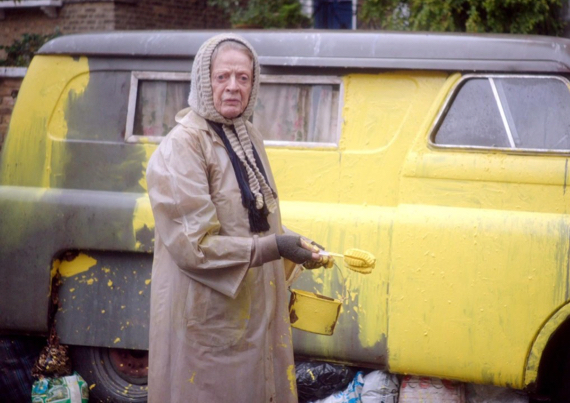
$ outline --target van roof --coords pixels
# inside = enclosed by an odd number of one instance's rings
[[[397,32],[380,31],[258,30],[237,32],[250,42],[256,50],[262,65],[277,66],[403,69],[420,69],[458,71],[570,72],[570,40],[558,37],[480,34]],[[190,59],[194,57],[199,47],[206,39],[224,31],[112,31],[114,32],[75,34],[56,38],[41,47],[38,54],[78,55],[108,57],[164,58],[179,58]]]

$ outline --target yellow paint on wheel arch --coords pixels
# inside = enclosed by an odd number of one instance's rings
[[[89,269],[97,264],[97,260],[83,253],[79,253],[73,260],[69,261],[64,260],[60,263],[59,268],[59,272],[62,277],[71,277],[76,275],[80,273],[88,271]]]

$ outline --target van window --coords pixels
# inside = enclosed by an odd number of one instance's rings
[[[450,146],[469,146],[478,147],[548,151],[570,150],[570,86],[568,81],[561,77],[535,76],[471,76],[464,79],[449,98],[435,130],[432,142],[437,145]]]
[[[272,145],[300,142],[325,143],[336,144],[339,137],[338,128],[340,80],[335,78],[303,77],[287,77],[287,82],[279,82],[279,77],[263,77],[253,117],[253,122],[263,135],[265,140]]]
[[[140,72],[136,71],[131,73],[131,79],[125,135],[126,142],[159,142],[171,129],[175,124],[174,118],[177,112],[188,106],[187,101],[190,88],[190,73],[154,72]]]
[[[258,99],[251,120],[264,136],[268,145],[336,146],[339,138],[339,105],[341,78],[333,77],[303,76],[272,76],[262,75]],[[127,142],[137,142],[146,141],[157,142],[170,131],[175,124],[174,118],[177,112],[187,107],[187,101],[190,88],[190,74],[186,73],[133,72],[131,78],[131,88],[125,138]]]
[[[133,134],[141,136],[163,136],[171,129],[177,112],[184,107],[187,102],[190,86],[189,81],[175,81],[139,80],[134,118],[134,123]]]

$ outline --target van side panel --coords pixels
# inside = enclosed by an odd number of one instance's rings
[[[268,150],[280,195],[284,225],[323,244],[328,250],[341,253],[353,246],[373,253],[378,260],[372,274],[364,275],[353,272],[346,268],[341,259],[335,259],[338,267],[328,270],[305,271],[292,287],[315,292],[343,300],[341,315],[332,337],[319,336],[293,329],[295,352],[300,355],[379,367],[388,363],[387,350],[389,335],[388,299],[392,292],[389,281],[393,256],[391,247],[394,221],[398,201],[400,173],[409,148],[422,124],[426,124],[426,118],[447,79],[446,73],[408,73],[354,74],[344,77],[343,121],[341,138],[338,150],[280,149],[272,148]]]
[[[522,388],[528,353],[542,325],[555,311],[569,300],[569,285],[570,195],[565,188],[568,181],[567,157],[557,155],[507,154],[503,152],[446,150],[427,146],[427,130],[419,133],[417,144],[409,153],[402,172],[400,201],[394,226],[392,271],[390,279],[390,320],[388,348],[394,353],[390,356],[390,368],[397,372],[429,373],[441,377]]]
[[[0,181],[4,186],[0,187],[0,286],[4,293],[0,301],[0,326],[5,330],[18,330],[28,332],[45,332],[47,328],[47,312],[50,289],[50,272],[54,247],[52,226],[60,219],[57,205],[42,202],[50,189],[51,160],[63,158],[60,144],[54,144],[47,136],[47,126],[51,120],[56,121],[61,117],[52,110],[56,102],[65,92],[65,97],[81,94],[88,82],[88,75],[73,88],[66,86],[72,76],[88,73],[87,59],[83,58],[75,60],[70,57],[36,57],[31,64],[19,93],[19,99],[13,112],[10,128],[2,153],[0,164]]]
[[[2,156],[0,168],[0,210],[0,289],[7,290],[0,300],[0,329],[7,331],[30,332],[46,332],[51,279],[58,267],[53,261],[80,252],[92,254],[96,251],[139,252],[144,266],[151,270],[154,226],[146,193],[144,177],[147,160],[157,145],[141,144],[125,144],[123,138],[130,73],[109,70],[104,62],[94,69],[86,58],[41,56],[34,59],[22,86]],[[62,323],[82,323],[85,315],[100,324],[130,321],[136,313],[138,321],[148,322],[148,310],[116,310],[112,322],[99,311],[94,313],[97,304],[89,305],[92,311],[67,309],[74,304],[72,298],[62,300]],[[69,340],[68,329],[77,338],[76,328],[58,325],[62,341]],[[122,285],[122,289],[130,287],[129,293],[141,291],[141,283],[133,280]],[[98,289],[102,300],[114,299],[111,287]],[[137,259],[132,259],[132,266],[106,267],[115,271],[137,269]],[[145,341],[124,341],[121,347],[140,347]],[[87,344],[89,338],[85,332],[80,334],[84,339],[80,344]]]

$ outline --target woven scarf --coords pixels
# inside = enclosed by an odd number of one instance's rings
[[[268,230],[267,215],[276,211],[277,206],[276,195],[269,185],[262,165],[251,141],[245,122],[252,114],[258,94],[260,69],[257,55],[249,43],[239,36],[231,34],[221,34],[209,39],[202,45],[197,53],[193,63],[191,77],[191,88],[188,101],[193,111],[210,122],[216,123],[220,126],[225,138],[224,144],[231,159],[233,154],[240,163],[236,165],[232,160],[232,164],[239,184],[241,176],[246,186],[240,185],[242,200],[250,218],[250,230],[255,233],[263,232]],[[212,55],[217,46],[225,41],[235,41],[247,47],[253,53],[253,77],[251,94],[246,108],[240,116],[230,119],[223,117],[214,107],[210,68]]]
[[[270,228],[267,218],[269,212],[265,204],[261,210],[256,207],[256,200],[254,195],[249,186],[247,172],[246,168],[233,150],[229,141],[222,127],[222,125],[211,121],[207,121],[215,132],[216,132],[222,141],[228,153],[240,190],[242,198],[242,204],[248,211],[250,230],[255,233],[268,231]],[[256,164],[267,182],[267,176],[259,156],[253,144],[252,149]],[[249,165],[249,160],[245,162]]]

